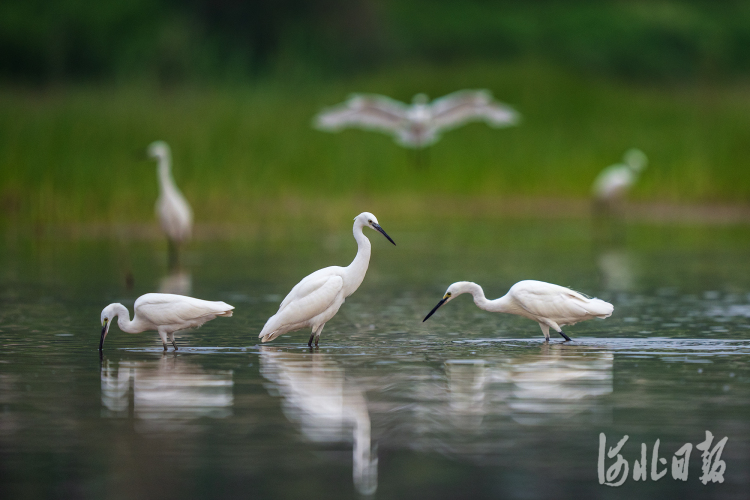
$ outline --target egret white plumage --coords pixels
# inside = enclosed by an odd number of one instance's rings
[[[165,352],[167,348],[167,336],[177,351],[174,333],[181,330],[198,327],[218,316],[231,317],[234,307],[221,301],[208,301],[180,295],[157,293],[149,293],[143,295],[136,300],[134,306],[134,316],[131,322],[128,309],[120,303],[111,303],[101,311],[101,320],[102,328],[99,348],[100,352],[114,318],[118,316],[118,326],[124,333],[139,333],[155,329],[161,337]]]
[[[524,280],[513,285],[505,296],[494,300],[489,300],[485,297],[482,287],[475,283],[463,281],[454,283],[449,286],[444,296],[425,318],[423,322],[429,318],[443,305],[461,294],[470,293],[473,297],[475,304],[481,309],[492,312],[499,312],[522,316],[536,321],[540,326],[546,340],[549,341],[549,328],[555,330],[567,341],[571,340],[562,330],[562,326],[569,325],[595,318],[605,318],[610,316],[614,309],[612,304],[596,298],[589,298],[580,293],[559,285],[533,280]]]
[[[648,160],[646,155],[638,149],[630,149],[623,155],[623,163],[611,165],[603,170],[597,177],[592,186],[592,194],[598,203],[606,204],[616,202],[622,199],[627,193],[637,180],[641,171],[647,166]]]
[[[193,215],[190,206],[175,183],[171,171],[171,151],[167,143],[163,141],[155,141],[149,145],[147,152],[150,157],[158,160],[158,171],[159,195],[155,207],[156,214],[162,229],[167,237],[169,244],[169,255],[170,267],[174,267],[177,263],[179,245],[191,238]]]
[[[494,100],[490,92],[486,90],[462,90],[437,99],[430,104],[426,94],[416,94],[411,106],[385,96],[373,94],[354,94],[343,104],[322,110],[316,117],[314,124],[320,130],[335,132],[348,127],[353,127],[384,132],[393,135],[400,145],[410,148],[424,148],[436,142],[440,137],[441,132],[455,128],[472,121],[484,121],[489,125],[495,127],[504,127],[518,124],[520,116],[513,108]]]
[[[285,333],[308,327],[313,329],[307,345],[311,347],[314,339],[316,347],[324,326],[337,312],[347,297],[356,291],[362,282],[368,269],[371,252],[371,243],[363,232],[363,228],[368,227],[382,233],[394,246],[395,243],[382,228],[373,214],[366,212],[360,214],[354,219],[353,234],[358,246],[357,255],[348,267],[333,266],[318,270],[301,280],[289,293],[281,303],[278,312],[268,319],[259,336],[262,342],[268,342]]]

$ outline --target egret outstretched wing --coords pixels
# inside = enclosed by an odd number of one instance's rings
[[[315,119],[315,128],[328,131],[337,131],[347,127],[355,127],[392,132],[402,126],[406,115],[407,105],[384,96],[377,95],[355,94],[344,103],[340,105],[325,109],[318,114]]]
[[[518,113],[512,108],[494,100],[490,92],[485,90],[465,90],[452,93],[436,100],[431,104],[432,112],[432,123],[435,128],[445,130],[460,126],[470,121],[476,121],[483,120],[492,126],[498,127],[515,125],[519,119]]]
[[[231,316],[234,307],[220,301],[208,301],[180,295],[151,293],[141,296],[136,302],[134,307],[136,315],[141,319],[148,321],[155,325],[171,325],[178,324],[209,316]]]

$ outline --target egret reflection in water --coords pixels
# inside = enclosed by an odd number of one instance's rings
[[[103,361],[101,373],[101,398],[103,406],[107,409],[106,415],[113,417],[126,417],[132,413],[138,422],[137,429],[143,432],[157,432],[182,431],[200,428],[191,424],[200,417],[223,418],[232,415],[233,397],[233,374],[231,370],[209,372],[175,354],[170,355],[165,353],[158,361],[121,361],[116,365],[108,360]]]
[[[262,345],[260,352],[261,373],[283,399],[283,411],[287,418],[300,426],[301,433],[312,442],[324,443],[353,442],[353,481],[358,492],[365,495],[373,494],[377,488],[377,455],[372,451],[371,434],[371,422],[363,390],[346,377],[344,369],[332,357],[319,353],[302,354],[292,353]]]
[[[158,292],[181,295],[190,295],[192,291],[192,278],[190,273],[182,270],[177,270],[161,278],[159,285]]]

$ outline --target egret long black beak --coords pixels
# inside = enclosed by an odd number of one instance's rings
[[[395,247],[395,243],[391,238],[382,228],[379,224],[373,222],[372,224],[371,224],[373,228],[385,236]]]
[[[447,302],[450,297],[445,297],[438,302],[438,303],[429,313],[423,320],[423,322],[424,322],[432,316],[443,304]]]
[[[108,332],[110,322],[106,322],[104,326],[102,328],[100,342],[99,346],[99,350],[102,351],[103,347],[103,344]]]

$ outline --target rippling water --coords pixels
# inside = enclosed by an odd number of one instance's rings
[[[381,221],[400,246],[394,248],[373,232],[373,259],[365,282],[323,331],[320,350],[307,349],[308,332],[297,332],[259,346],[256,335],[288,290],[306,273],[329,264],[348,264],[356,250],[348,232],[243,241],[193,243],[180,273],[165,273],[158,242],[4,240],[0,281],[0,492],[2,498],[70,497],[123,498],[276,497],[461,498],[631,497],[745,498],[750,481],[750,236],[749,229],[631,228],[626,245],[591,246],[583,223],[439,225],[433,230],[392,227]],[[607,320],[581,323],[566,330],[574,341],[544,343],[538,326],[526,319],[480,312],[466,296],[444,307],[426,323],[420,322],[453,280],[479,281],[489,296],[501,296],[513,282],[527,278],[557,282],[615,303],[615,314]],[[235,317],[216,319],[198,330],[177,335],[180,351],[164,353],[155,331],[131,336],[112,327],[101,360],[98,353],[99,313],[106,304],[117,300],[130,307],[137,296],[155,289],[226,301],[237,307]],[[628,479],[618,488],[600,485],[598,474],[600,432],[605,434],[607,450],[629,435],[620,452],[629,465]],[[702,456],[695,446],[705,440],[707,430],[715,436],[711,449],[726,435],[724,483],[701,484]],[[693,443],[686,482],[672,477],[672,457],[684,443]],[[666,476],[651,480],[652,451],[657,438],[665,463]],[[649,476],[645,482],[633,480],[634,460],[640,460],[642,442],[647,448]],[[605,470],[616,462],[606,457]]]

